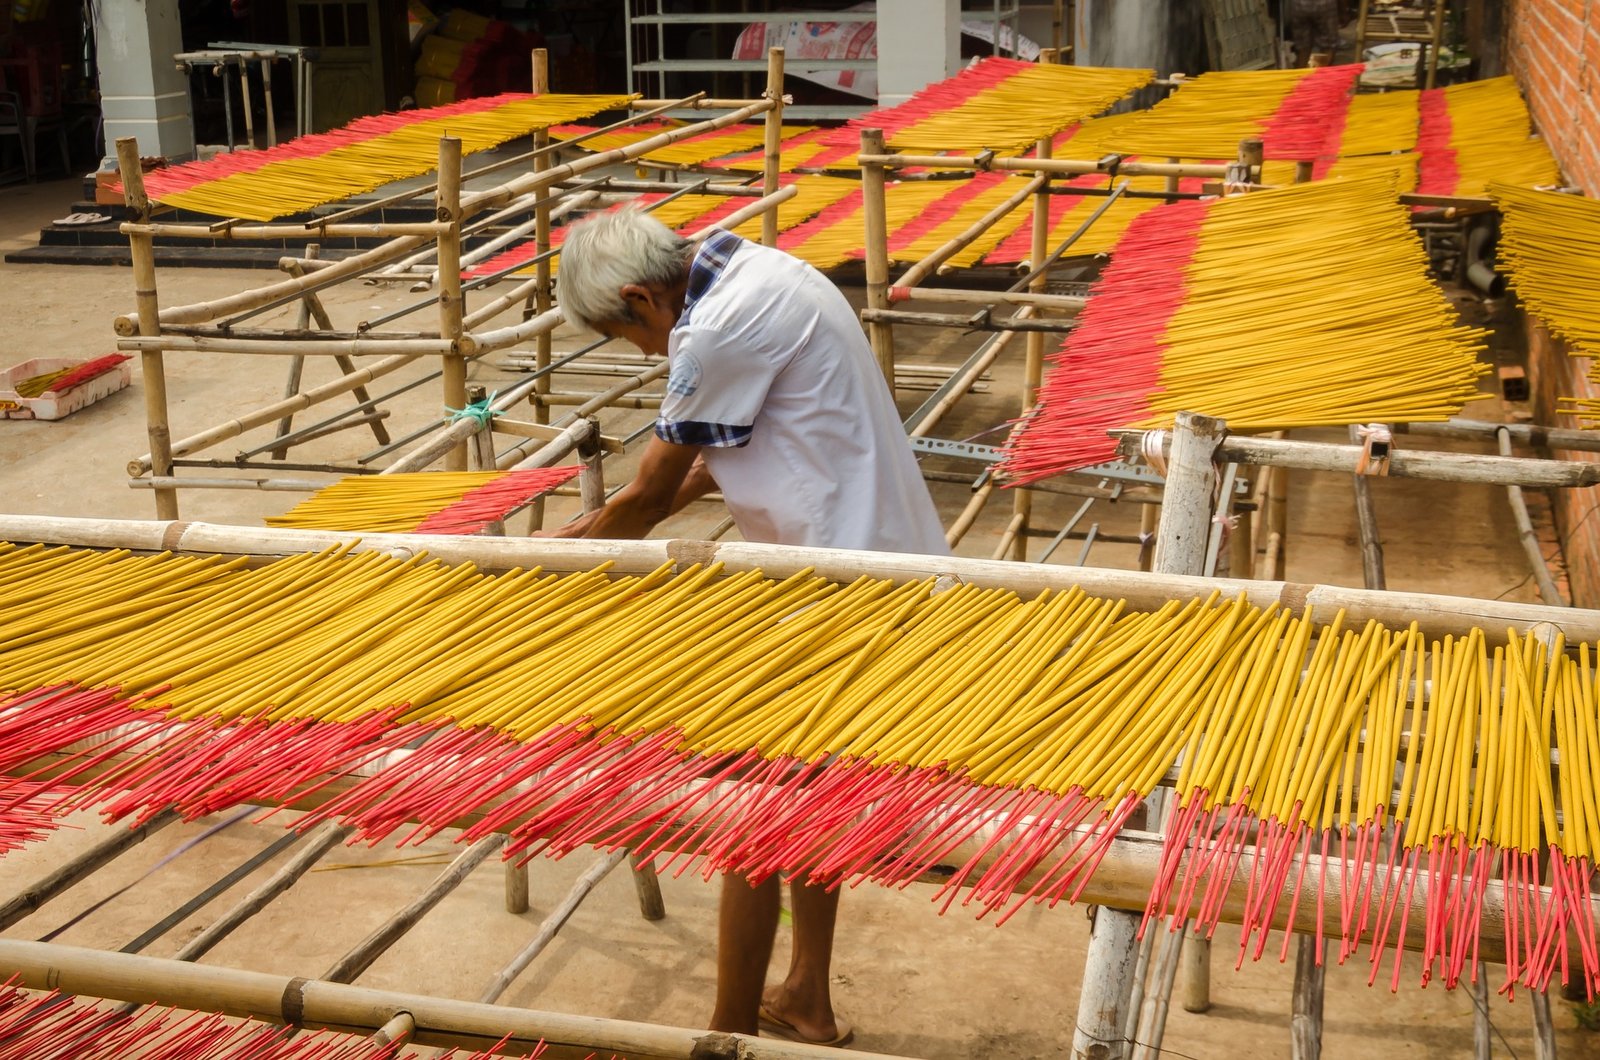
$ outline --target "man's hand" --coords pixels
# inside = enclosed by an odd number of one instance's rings
[[[541,531],[533,536],[552,538],[584,538],[637,539],[645,537],[653,527],[694,498],[714,489],[715,485],[698,457],[699,447],[678,445],[655,437],[646,447],[634,480],[620,490],[603,506],[561,527]]]

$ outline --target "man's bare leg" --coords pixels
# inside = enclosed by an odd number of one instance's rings
[[[774,875],[753,887],[745,877],[730,873],[724,876],[720,905],[717,962],[717,998],[709,1029],[754,1035],[758,1033],[758,1013],[776,932],[781,894],[779,879]]]
[[[793,912],[794,940],[790,970],[784,981],[764,993],[762,1001],[767,1011],[793,1027],[806,1039],[822,1042],[833,1041],[844,1029],[836,1020],[831,1004],[829,979],[835,925],[840,894],[838,890],[828,891],[824,887],[797,884],[790,887]]]

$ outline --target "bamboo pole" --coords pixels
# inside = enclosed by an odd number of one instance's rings
[[[603,470],[603,459],[604,451],[600,443],[600,426],[598,421],[590,418],[592,430],[577,443],[576,450],[583,468],[579,475],[580,496],[584,513],[596,511],[606,504],[606,492]]]
[[[1384,589],[1386,584],[1382,544],[1377,523],[1369,476],[1358,474],[1352,477],[1365,587],[1371,589]],[[1360,444],[1359,429],[1353,425],[1348,429],[1352,443]]]
[[[1036,291],[989,291],[977,289],[910,287],[895,284],[888,288],[888,300],[891,304],[910,300],[962,304],[990,304],[1001,303],[1048,308],[1067,315],[1079,314],[1088,304],[1088,298],[1043,293]]]
[[[205,1011],[215,1011],[306,1027],[369,1034],[390,1023],[398,1013],[408,1013],[416,1025],[412,1043],[526,1056],[543,1040],[552,1048],[551,1056],[582,1056],[593,1052],[665,1060],[740,1056],[753,1060],[903,1060],[886,1054],[836,1050],[802,1043],[462,1001],[212,966],[5,938],[0,941],[0,967],[15,973],[28,988]]]
[[[1524,488],[1585,487],[1600,484],[1600,463],[1458,453],[1391,450],[1388,474],[1390,478],[1411,478],[1496,485],[1516,485]],[[1240,435],[1232,435],[1222,441],[1217,451],[1219,461],[1302,470],[1354,473],[1362,455],[1362,447]],[[1125,440],[1142,436],[1144,431],[1112,431]],[[1170,437],[1163,445],[1170,447]]]
[[[157,475],[168,478],[172,473],[171,433],[162,347],[158,344],[141,352],[141,381],[144,392],[147,431],[150,447],[152,471]],[[152,236],[146,234],[129,235],[130,257],[135,289],[136,314],[128,333],[154,337],[160,334],[159,307]],[[137,138],[123,137],[117,140],[116,149],[123,181],[125,205],[141,220],[149,220],[150,204],[144,188]],[[155,490],[156,518],[177,519],[179,514],[176,489]]]
[[[413,235],[393,239],[375,248],[342,259],[301,278],[290,278],[273,284],[205,302],[185,306],[169,307],[160,311],[159,320],[161,325],[202,323],[225,316],[253,311],[277,303],[296,299],[311,291],[316,291],[365,272],[394,258],[400,257],[431,241],[431,236]],[[123,337],[141,334],[137,316],[125,314],[114,319],[116,334]]]
[[[969,315],[928,313],[902,310],[863,308],[860,312],[860,319],[870,326],[901,324],[953,328],[970,331],[1016,331],[1030,334],[1067,333],[1076,327],[1075,322],[1033,319],[1020,313],[1012,316],[993,319],[988,308]]]
[[[305,226],[298,224],[233,225],[223,229],[213,230],[207,226],[181,223],[147,222],[125,222],[118,227],[123,235],[238,241],[265,241],[272,242],[305,237]],[[388,222],[383,223],[337,224],[317,227],[317,238],[386,238],[409,237],[432,239],[443,227],[437,222]]]
[[[933,274],[944,261],[990,229],[1000,220],[1030,198],[1039,199],[1042,189],[1048,189],[1049,174],[1041,173],[1030,180],[1014,193],[912,266],[901,276],[895,287],[915,288],[928,276]],[[1049,139],[1038,141],[1045,146],[1041,149],[1048,152]],[[1038,253],[1041,260],[1046,251],[1042,250]]]
[[[1480,441],[1497,445],[1500,433],[1504,432],[1515,444],[1532,448],[1545,448],[1578,451],[1600,452],[1600,432],[1561,428],[1530,424],[1510,424],[1455,418],[1439,423],[1393,424],[1392,433]]]
[[[235,929],[288,889],[333,847],[341,843],[352,834],[353,829],[333,822],[324,822],[308,836],[303,848],[267,880],[187,943],[173,956],[174,961],[196,961]]]
[[[1213,511],[1214,453],[1227,428],[1223,420],[1181,411],[1175,418],[1172,448],[1161,509],[1153,565],[1158,574],[1199,575],[1204,569]],[[1119,910],[1101,909],[1096,912],[1087,955],[1073,1047],[1075,1057],[1113,1059],[1127,1055],[1120,1033],[1128,1021],[1138,947],[1139,916]],[[1158,943],[1156,962],[1168,991],[1146,999],[1144,1015],[1139,1022],[1146,1040],[1158,1048],[1165,1027],[1166,1002],[1186,932],[1181,929],[1164,933]]]
[[[288,341],[269,338],[234,338],[167,334],[159,337],[133,337],[118,339],[118,349],[144,352],[159,348],[187,352],[234,353],[258,355],[301,357],[312,356],[387,356],[397,354],[445,356],[467,348],[470,354],[470,339],[369,337],[365,338],[317,338],[301,336]]]
[[[764,136],[762,192],[765,197],[778,191],[781,166],[782,119],[784,102],[783,90],[785,53],[782,47],[769,47],[768,52],[767,83],[764,97],[773,104],[764,114]],[[778,214],[775,206],[762,215],[762,244],[771,247],[778,245]]]
[[[1516,485],[1506,485],[1506,491],[1520,542],[1527,557],[1533,578],[1538,586],[1541,600],[1545,604],[1552,606],[1564,606],[1565,602],[1551,574],[1537,534],[1533,528],[1529,512],[1520,487]],[[1503,456],[1509,457],[1511,452],[1511,441],[1509,431],[1498,432],[1498,448]]]
[[[131,828],[116,828],[106,837],[36,882],[11,895],[0,906],[0,931],[9,928],[128,850],[179,819],[177,813],[163,810],[146,822]]]
[[[330,983],[348,983],[353,981],[397,941],[429,911],[455,889],[483,860],[503,847],[507,838],[503,833],[496,833],[470,845],[412,902],[335,962],[320,978]]]
[[[562,901],[541,924],[531,940],[494,978],[478,997],[480,1004],[492,1004],[548,945],[590,892],[607,874],[627,857],[627,849],[620,848],[598,859],[582,874]]]
[[[1025,338],[1025,357],[1019,417],[1024,420],[1031,416],[1037,404],[1042,380],[1045,343],[1043,332],[1030,331]],[[1030,262],[1044,262],[1049,252],[1050,175],[1041,172],[1029,185],[1033,190]],[[1031,518],[1033,495],[1031,490],[1019,489],[1014,495],[1013,511],[1020,524],[1012,559],[1027,561],[1027,531]],[[1029,280],[1030,293],[1043,294],[1048,279],[1046,269],[1040,268]],[[1052,144],[1048,136],[1037,141],[1036,157],[1044,161],[1050,157]]]
[[[438,236],[439,300],[440,335],[453,342],[463,335],[463,316],[464,312],[460,264],[460,224],[462,216],[461,180],[462,145],[459,138],[446,136],[440,139],[436,204],[440,221],[448,224],[448,231],[441,231]],[[442,359],[444,405],[450,409],[464,409],[467,405],[467,376],[465,359],[447,352]],[[443,470],[448,471],[464,471],[468,463],[468,446],[464,441],[444,453]]]
[[[532,308],[535,315],[547,314],[552,308],[552,279],[550,259],[546,256],[551,249],[551,215],[548,207],[535,207],[535,239],[536,259]],[[540,377],[530,398],[535,424],[549,423],[549,407],[544,398],[551,388],[551,379],[546,375]],[[540,48],[533,51],[533,86],[535,93],[549,92],[548,50]],[[545,331],[535,337],[535,370],[546,370],[551,363],[552,347],[551,332]],[[543,527],[545,504],[541,497],[531,506],[530,525],[534,531]],[[535,155],[534,172],[539,173],[548,167],[549,153],[540,152]],[[536,149],[548,143],[548,133],[542,130],[535,142]],[[508,890],[507,909],[511,909],[511,896]],[[526,869],[523,865],[524,885]],[[526,909],[525,896],[522,911]]]
[[[1099,173],[1132,176],[1173,176],[1218,179],[1226,177],[1229,165],[1206,163],[1162,163],[1125,161],[1118,156],[1097,160],[1052,159],[1044,160],[1023,157],[893,154],[877,149],[870,151],[863,150],[857,157],[863,168],[873,165],[895,168],[926,168],[1046,172],[1059,176],[1076,176]]]
[[[1600,611],[1493,600],[1232,577],[1209,579],[1098,568],[1060,568],[1048,565],[1000,563],[965,557],[933,557],[754,543],[682,540],[606,541],[475,537],[298,530],[173,521],[91,519],[0,514],[0,540],[157,552],[281,557],[348,544],[357,552],[427,553],[446,563],[471,563],[490,572],[537,565],[552,573],[587,571],[608,562],[616,574],[648,574],[664,564],[722,564],[726,574],[758,570],[778,580],[809,569],[819,577],[847,583],[863,576],[901,583],[945,574],[979,587],[1008,589],[1025,594],[1077,586],[1090,595],[1125,599],[1130,609],[1155,609],[1170,600],[1204,597],[1216,590],[1230,597],[1242,594],[1253,606],[1279,605],[1292,615],[1333,614],[1343,607],[1351,624],[1375,620],[1400,629],[1414,620],[1426,636],[1463,635],[1475,628],[1524,632],[1546,622],[1570,642],[1600,640]]]
[[[889,276],[886,210],[886,171],[883,165],[863,161],[861,182],[865,231],[864,238],[866,298],[867,308],[882,311],[888,308],[887,288]],[[892,396],[895,383],[893,329],[888,322],[867,323],[868,339]],[[861,129],[861,152],[863,156],[872,153],[880,154],[885,149],[882,129]]]

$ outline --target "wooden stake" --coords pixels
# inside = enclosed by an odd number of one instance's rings
[[[141,381],[144,393],[152,472],[166,478],[172,474],[171,436],[162,348],[156,346],[141,352]],[[140,234],[129,234],[131,264],[135,288],[137,334],[148,337],[160,336],[160,321],[152,236]],[[137,138],[124,136],[115,141],[126,204],[140,222],[149,222],[150,204],[144,189]],[[154,492],[157,519],[177,519],[179,513],[176,489],[161,489]]]
[[[505,863],[504,882],[504,903],[506,912],[519,915],[528,911],[530,907],[529,869],[527,861],[509,861]]]
[[[1506,490],[1520,542],[1527,557],[1532,574],[1539,589],[1541,601],[1549,606],[1565,606],[1565,602],[1552,576],[1537,534],[1534,529],[1521,488],[1516,485],[1507,485]],[[1498,447],[1501,455],[1509,458],[1512,451],[1509,431],[1499,431],[1497,435]]]
[[[886,209],[886,169],[881,165],[862,162],[866,300],[868,308],[883,310],[888,308],[888,259]],[[892,395],[895,383],[894,361],[895,357],[892,325],[874,322],[867,325],[869,341]],[[881,154],[885,150],[882,130],[869,128],[861,130],[861,154]]]
[[[657,921],[665,918],[666,912],[657,872],[642,858],[634,856],[630,863],[632,870],[631,875],[633,879],[642,917],[650,921]]]
[[[764,114],[763,194],[769,196],[778,191],[781,169],[781,147],[784,98],[783,92],[785,57],[784,48],[771,46],[768,51],[767,85],[763,96],[774,105]],[[775,206],[762,215],[762,244],[776,248],[778,240],[778,212]]]
[[[459,138],[445,136],[440,139],[438,170],[438,186],[436,202],[439,220],[450,224],[450,230],[439,234],[438,243],[440,336],[452,340],[459,339],[463,332],[463,310],[460,266],[461,178],[462,145]],[[446,354],[442,359],[444,404],[447,408],[460,409],[467,406],[466,360],[453,354]],[[443,468],[447,471],[465,471],[468,461],[467,445],[455,446],[445,454]]]
[[[1292,1006],[1291,1033],[1291,1055],[1294,1060],[1319,1060],[1322,1041],[1325,968],[1322,949],[1314,935],[1299,935],[1297,939],[1296,962]]]
[[[1368,475],[1352,475],[1365,587],[1369,589],[1384,589],[1386,585],[1382,545]],[[1353,425],[1349,429],[1350,440],[1356,444],[1361,444],[1359,429]]]
[[[1183,971],[1183,988],[1182,1007],[1189,1013],[1202,1013],[1211,1009],[1210,990],[1210,942],[1197,930],[1186,930],[1180,961]]]
[[[600,443],[600,429],[598,420],[591,418],[587,421],[593,429],[575,446],[583,468],[579,475],[580,494],[584,513],[596,511],[607,503],[602,462],[604,451]]]
[[[552,911],[526,946],[501,970],[484,990],[477,1001],[483,1004],[491,1004],[502,995],[516,977],[544,950],[598,882],[627,857],[627,850],[621,848],[602,857],[581,875],[562,902]]]
[[[483,860],[503,847],[507,839],[506,835],[497,833],[471,844],[439,875],[421,895],[338,960],[321,976],[323,980],[334,983],[351,983],[396,942],[429,911],[458,886]]]

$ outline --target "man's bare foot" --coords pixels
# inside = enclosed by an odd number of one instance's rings
[[[766,988],[763,994],[760,1015],[765,1028],[789,1039],[811,1044],[844,1045],[853,1037],[853,1030],[845,1021],[837,1019],[828,1004],[807,1004],[805,1000],[787,991],[783,985]]]

